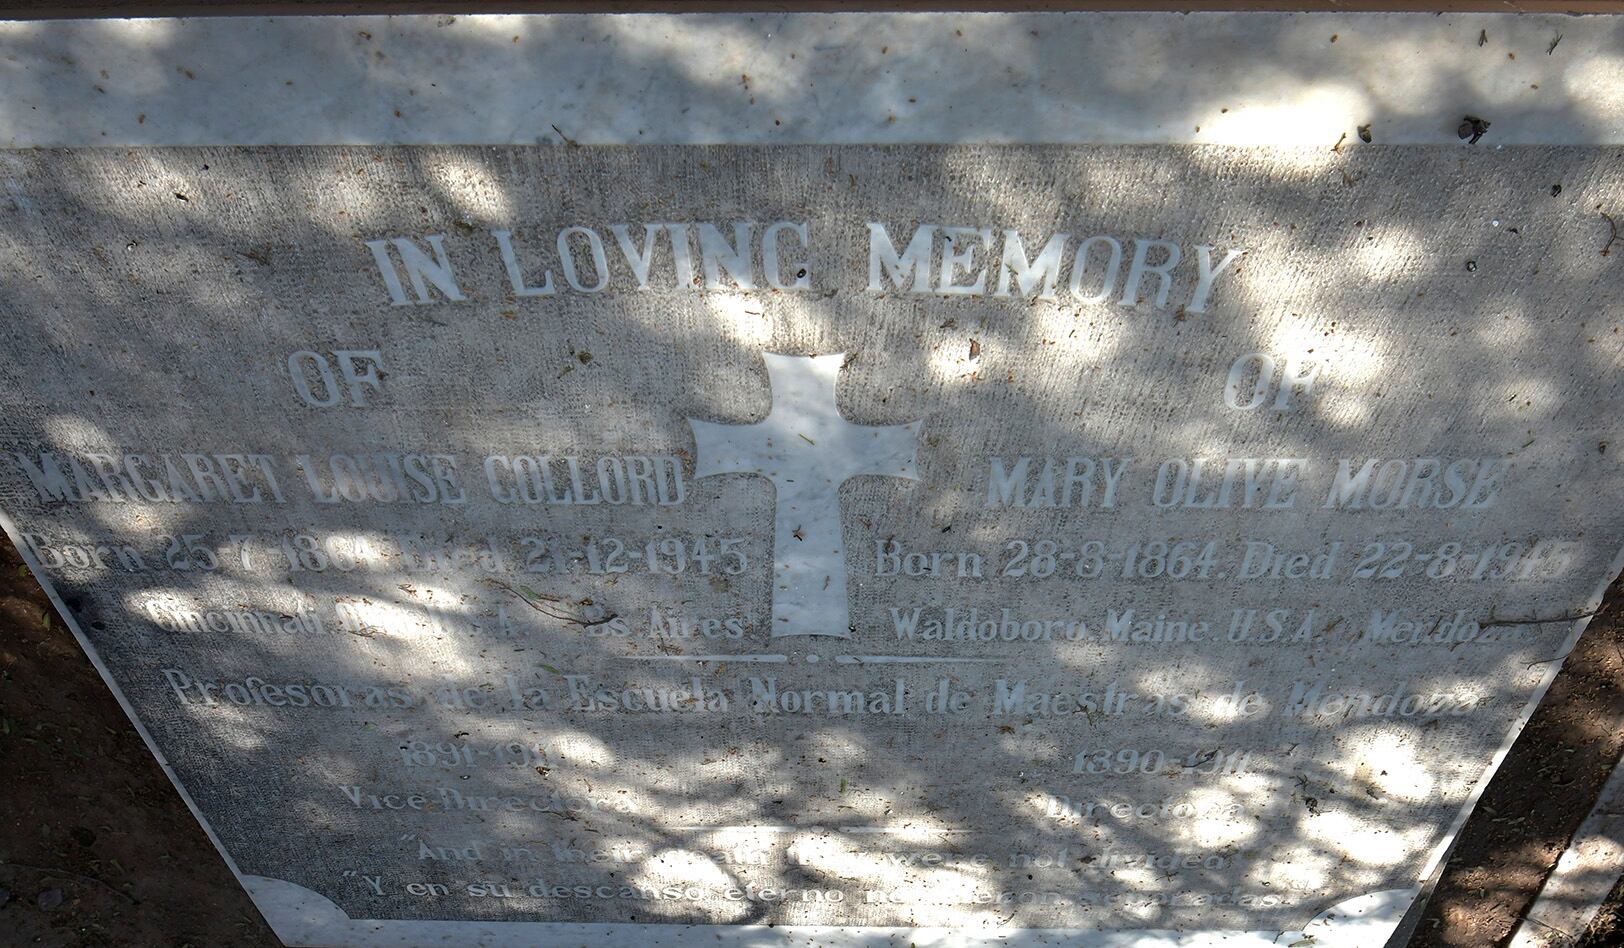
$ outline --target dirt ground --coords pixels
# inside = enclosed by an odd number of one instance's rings
[[[13,549],[0,540],[0,945],[160,948],[274,947],[279,944],[217,854]],[[1488,948],[1502,943],[1533,897],[1624,746],[1624,590],[1616,585],[1550,693],[1486,794],[1413,941],[1410,948]],[[1624,909],[1617,891],[1582,948],[1624,947]]]
[[[55,616],[44,595],[8,542],[0,537],[0,946],[57,946],[166,948],[280,945],[202,831],[66,627]]]

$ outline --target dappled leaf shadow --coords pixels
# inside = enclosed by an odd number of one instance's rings
[[[1329,904],[1414,883],[1563,647],[1567,623],[1532,624],[1508,641],[1436,647],[1362,641],[1372,607],[1490,621],[1569,615],[1596,591],[1613,564],[1621,515],[1580,501],[1619,489],[1609,391],[1620,353],[1617,260],[1599,256],[1594,206],[1620,197],[1608,149],[957,147],[559,148],[218,148],[6,153],[13,204],[0,210],[5,452],[259,452],[278,459],[289,502],[272,508],[148,503],[44,505],[6,454],[0,504],[51,550],[128,536],[200,536],[225,553],[214,570],[166,570],[162,545],[140,549],[145,569],[65,565],[46,570],[243,873],[291,881],[329,897],[352,917],[1109,928],[1296,929]],[[671,455],[693,462],[691,419],[745,424],[771,410],[761,352],[851,355],[837,387],[841,415],[857,425],[921,424],[917,482],[858,477],[841,490],[856,654],[943,655],[898,634],[892,610],[955,608],[1102,624],[1111,609],[1226,623],[1236,608],[1314,610],[1312,643],[1179,645],[1106,640],[954,643],[950,657],[993,659],[986,665],[839,664],[840,642],[769,639],[772,488],[745,474],[692,480],[679,507],[502,506],[489,500],[479,462],[490,454]],[[873,569],[875,543],[1003,559],[1009,540],[1128,543],[1214,537],[1231,558],[1247,539],[1310,553],[1408,537],[1424,550],[1563,538],[1578,552],[1569,571],[1503,585],[1451,577],[1247,585],[1216,573],[1208,581],[886,577]],[[1180,270],[1169,304],[937,297],[864,290],[866,221],[904,235],[923,220],[1021,230],[1033,246],[1055,231],[1247,250],[1206,313],[1184,312],[1194,272]],[[532,253],[568,224],[811,220],[812,294],[679,290],[670,259],[656,259],[651,288],[514,299],[488,235],[506,227]],[[1144,503],[1148,474],[1162,458],[1307,457],[1321,474],[1339,458],[1509,457],[1516,471],[1499,505],[1479,511],[1160,511]],[[738,535],[752,567],[738,575],[483,571],[475,561],[408,570],[399,538],[463,548],[492,536],[518,567],[529,535],[556,545]],[[288,458],[370,450],[453,454],[470,498],[455,506],[314,505]],[[987,509],[986,464],[991,457],[1134,457],[1137,494],[1117,509]],[[364,240],[441,233],[468,302],[391,308]],[[378,349],[388,374],[371,406],[322,411],[294,398],[285,369],[289,352]],[[1319,397],[1290,415],[1226,409],[1221,386],[1232,359],[1248,351],[1323,362]],[[794,689],[906,690],[916,714],[764,714],[750,707],[751,679]],[[1397,717],[1292,712],[1292,683],[1358,693],[1471,695],[1470,713]],[[728,710],[633,713],[572,710],[568,674],[609,686],[725,693]],[[230,698],[265,684],[409,690],[413,706],[267,707]],[[228,609],[323,616],[321,632],[174,632],[155,616]],[[1083,710],[993,712],[1000,682],[1102,698]],[[745,621],[739,641],[649,635],[653,610]],[[573,886],[702,887],[707,898],[583,899]],[[304,532],[334,539],[315,568],[285,570],[280,543]],[[1136,762],[1211,758],[1250,751],[1238,773],[1203,775]],[[1076,773],[1079,753],[1134,751],[1127,775]],[[677,655],[784,653],[782,665],[662,660]],[[964,713],[933,715],[919,706],[940,688],[970,696]],[[1256,713],[1233,713],[1221,699],[1257,689]],[[1182,696],[1187,713],[1151,715],[1155,695]],[[193,700],[195,680],[219,681],[222,701]],[[794,893],[726,900],[727,888]],[[228,536],[253,533],[246,564]],[[334,602],[362,620],[341,629]]]

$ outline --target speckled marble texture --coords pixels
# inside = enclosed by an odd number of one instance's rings
[[[1102,13],[1017,14],[876,14],[350,17],[28,22],[0,24],[0,141],[10,147],[226,144],[303,144],[1128,143],[1272,145],[1356,146],[1361,125],[1378,144],[1454,143],[1464,114],[1489,120],[1488,144],[1624,142],[1624,20],[1603,17],[1389,14]]]
[[[221,675],[387,670],[439,687],[442,670],[558,669],[429,632],[238,655],[242,638],[165,636],[133,606],[170,584],[211,604],[252,599],[291,613],[306,608],[294,580],[243,565],[240,587],[198,572],[113,577],[30,563],[159,758],[245,885],[285,941],[301,945],[1069,945],[1087,948],[1375,948],[1399,920],[1527,713],[1584,625],[1536,617],[1581,614],[1615,573],[1615,459],[1593,451],[1611,435],[1617,336],[1573,330],[1571,316],[1614,318],[1619,285],[1598,250],[1599,207],[1619,194],[1611,145],[1624,142],[1624,20],[1543,15],[871,14],[245,18],[0,23],[0,258],[0,338],[17,354],[0,372],[0,446],[85,452],[212,450],[402,450],[391,438],[464,451],[595,451],[656,440],[711,480],[690,532],[733,528],[780,567],[775,615],[793,633],[750,645],[784,654],[676,655],[693,664],[771,660],[816,685],[835,663],[856,677],[870,660],[991,663],[1004,657],[834,655],[849,617],[821,627],[857,553],[855,515],[809,526],[797,504],[828,505],[852,469],[897,483],[858,496],[878,538],[952,542],[1007,541],[1015,523],[1080,539],[1118,512],[998,511],[981,476],[991,452],[1030,458],[1107,444],[1159,457],[1315,457],[1325,478],[1337,457],[1518,456],[1529,474],[1496,518],[1370,510],[1302,511],[1299,523],[1192,502],[1184,517],[1236,549],[1263,535],[1295,551],[1346,539],[1345,560],[1410,529],[1433,550],[1448,537],[1493,545],[1558,527],[1584,539],[1584,575],[1504,593],[1485,584],[1442,596],[1414,570],[1379,591],[1436,631],[1464,600],[1492,627],[1542,626],[1512,647],[1426,653],[1414,640],[1356,654],[1272,649],[1269,669],[1232,649],[1106,643],[1087,664],[1062,645],[1008,664],[1088,682],[1164,673],[1217,707],[1224,688],[1269,684],[1282,707],[1296,675],[1400,689],[1429,676],[1504,687],[1494,713],[1445,741],[1423,728],[1344,734],[1310,708],[1264,735],[1280,769],[1255,799],[1290,802],[1305,831],[1288,854],[1271,834],[1258,861],[1333,876],[1358,848],[1361,876],[1306,883],[1289,911],[1188,916],[1076,914],[1048,929],[980,915],[973,933],[878,900],[823,910],[854,927],[726,922],[713,908],[653,926],[481,903],[474,919],[396,918],[459,910],[449,901],[377,907],[356,880],[373,870],[419,885],[407,816],[384,804],[369,824],[328,783],[373,780],[409,737],[481,728],[454,704],[384,722],[388,732],[302,723],[301,757],[273,714],[198,716],[154,656]],[[708,771],[733,732],[535,719],[488,735],[549,733],[608,754],[601,774],[559,768],[555,783],[638,770],[651,861],[690,831],[779,833],[775,804],[832,776],[789,752],[806,733],[752,732],[741,759]],[[1095,233],[1155,275],[1146,253],[1188,247],[1153,305],[1134,293],[991,293],[954,301],[880,277],[860,241],[875,216],[905,230],[938,219],[965,235]],[[621,282],[554,298],[534,287],[545,226],[585,231],[648,221],[809,219],[817,294],[695,280],[682,223],[648,224],[673,242],[653,289]],[[1175,615],[1242,601],[1316,609],[1345,597],[1344,638],[1369,616],[1370,587],[1248,585],[1220,570],[1212,586],[998,587],[983,604],[1101,611],[1109,596]],[[225,534],[237,521],[179,503],[54,505],[0,455],[6,531],[73,529],[85,537]],[[949,757],[931,736],[908,780],[958,795],[970,815],[1006,790],[1029,808],[1028,746],[986,722]],[[301,506],[256,528],[450,532],[541,522],[580,534],[572,513],[492,504],[440,511]],[[1232,359],[1323,360],[1325,412],[1238,422],[1221,396]],[[392,402],[377,413],[314,412],[287,387],[287,357],[331,351],[387,359]],[[320,608],[363,591],[379,601],[440,587],[481,636],[537,601],[463,578],[383,570],[311,588]],[[423,309],[412,309],[390,258],[418,240],[450,248],[465,284],[436,298],[411,269]],[[742,772],[698,828],[663,779]],[[813,469],[795,438],[847,456],[816,484],[781,477],[777,521],[765,486],[737,475]],[[681,593],[773,617],[766,575]],[[584,667],[673,655],[615,652],[577,634],[558,637]],[[895,601],[858,589],[867,642],[903,650],[881,618]],[[1236,291],[1207,311],[1214,248],[1234,246]],[[1168,519],[1142,496],[1118,537],[1168,536]],[[51,584],[54,573],[113,621],[82,629]],[[1327,792],[1296,783],[1309,740],[1322,739]],[[674,598],[651,553],[637,614]],[[631,603],[634,589],[570,575],[559,586]],[[1064,717],[1069,752],[1096,745],[1082,711]],[[605,522],[648,534],[677,523],[632,512]],[[295,812],[323,844],[283,846]],[[548,835],[509,813],[504,842]],[[843,775],[821,822],[845,820]],[[1412,754],[1409,778],[1367,763]],[[532,286],[505,242],[521,233]],[[820,356],[817,397],[795,391]],[[1474,147],[1457,134],[1473,118],[1487,129]],[[1211,727],[1245,732],[1221,705]],[[889,748],[864,765],[893,777]],[[1139,725],[1154,744],[1180,725]],[[783,536],[824,542],[808,555]],[[1541,423],[1560,437],[1523,441]],[[921,500],[947,484],[958,500]]]

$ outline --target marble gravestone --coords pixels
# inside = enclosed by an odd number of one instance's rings
[[[808,14],[54,22],[0,25],[7,95],[0,104],[0,501],[5,528],[278,935],[290,945],[771,945],[1379,946],[1414,899],[1621,565],[1624,433],[1617,419],[1624,318],[1622,26],[1605,19],[1427,16]]]

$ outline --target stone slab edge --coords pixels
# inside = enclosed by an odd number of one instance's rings
[[[1592,810],[1575,833],[1521,923],[1514,932],[1507,948],[1569,948],[1579,942],[1624,871],[1624,760],[1620,761],[1604,786]]]
[[[14,148],[214,145],[513,144],[1154,144],[1360,148],[1363,126],[1375,144],[1462,145],[1456,132],[1467,114],[1492,123],[1479,147],[1533,144],[1624,144],[1624,17],[1504,14],[1036,12],[1032,13],[834,13],[260,17],[0,22],[0,146]]]

